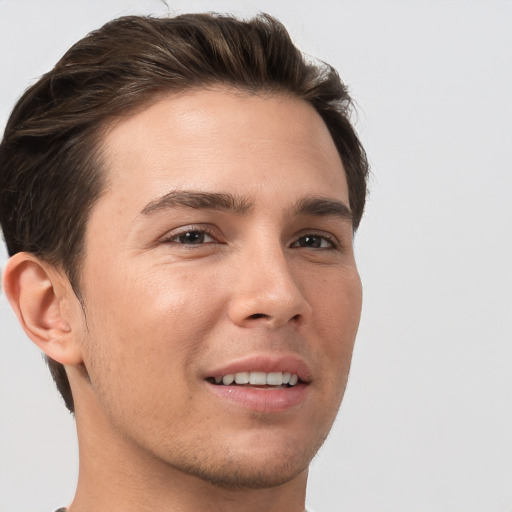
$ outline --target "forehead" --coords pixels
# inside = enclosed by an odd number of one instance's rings
[[[343,166],[326,125],[311,105],[298,98],[282,95],[259,96],[232,90],[196,90],[178,95],[172,94],[160,98],[145,108],[115,123],[107,130],[103,145],[108,185],[104,200],[118,200],[128,207],[143,208],[148,201],[173,188],[220,192],[225,191],[250,195],[265,190],[268,195],[282,195],[291,184],[301,193],[321,194],[331,191],[348,204],[348,194]]]

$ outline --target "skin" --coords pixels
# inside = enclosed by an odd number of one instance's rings
[[[214,501],[222,511],[303,511],[308,465],[329,432],[344,394],[361,307],[361,286],[354,258],[347,183],[343,166],[325,124],[311,106],[301,100],[285,96],[258,96],[227,90],[201,91],[165,96],[139,112],[113,124],[106,134],[103,151],[108,187],[93,208],[88,223],[81,281],[85,315],[61,274],[52,275],[56,306],[54,328],[61,331],[59,350],[46,343],[46,352],[65,364],[74,394],[80,451],[80,477],[71,512],[91,510],[129,511],[206,511]],[[236,360],[253,357],[293,358],[307,367],[307,384],[299,402],[278,410],[263,398],[258,407],[248,407],[214,393],[207,379],[214,371]],[[230,194],[238,208],[190,207],[178,204],[170,193],[185,191]],[[342,206],[315,213],[306,208],[298,214],[298,205],[320,198]]]

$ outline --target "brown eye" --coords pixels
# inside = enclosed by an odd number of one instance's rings
[[[204,243],[204,237],[205,239],[204,233],[197,231],[191,231],[186,233],[178,235],[177,239],[180,243],[189,244],[199,244]]]
[[[187,245],[199,245],[214,242],[214,239],[207,232],[199,230],[189,230],[176,235],[168,240],[171,242]]]
[[[299,238],[291,247],[300,247],[318,249],[329,248],[333,248],[333,243],[329,240],[324,237],[316,235],[304,235]]]

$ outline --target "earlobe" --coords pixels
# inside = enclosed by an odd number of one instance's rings
[[[54,360],[66,365],[81,364],[81,354],[72,327],[70,308],[66,306],[69,300],[69,293],[70,285],[66,286],[67,279],[62,275],[51,265],[28,253],[21,252],[14,255],[7,263],[4,274],[4,285],[6,294],[25,332],[40,349]]]

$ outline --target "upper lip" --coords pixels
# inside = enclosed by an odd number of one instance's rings
[[[290,354],[277,354],[258,354],[235,359],[221,366],[209,370],[204,378],[209,378],[244,372],[258,371],[267,373],[274,372],[287,372],[291,374],[296,374],[301,382],[308,383],[311,381],[311,372],[307,364],[300,357]]]

